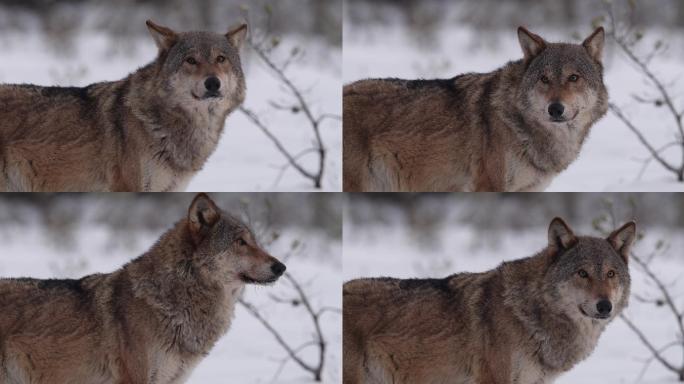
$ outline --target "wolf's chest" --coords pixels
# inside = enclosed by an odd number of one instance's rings
[[[537,192],[545,190],[557,174],[553,172],[543,172],[534,167],[528,162],[515,155],[512,154],[508,156],[506,163],[506,190],[518,192]]]
[[[513,365],[514,368],[512,374],[511,383],[518,384],[548,384],[553,382],[558,375],[557,373],[553,373],[545,372],[538,363],[538,362],[528,356],[517,356],[517,360]]]
[[[180,171],[172,169],[162,162],[153,159],[144,164],[143,177],[143,191],[167,192],[184,191],[195,173],[185,171]]]
[[[166,353],[160,353],[157,363],[157,368],[151,372],[150,383],[159,384],[179,384],[185,382],[199,361],[199,359],[193,359],[190,361],[182,359],[174,354]]]

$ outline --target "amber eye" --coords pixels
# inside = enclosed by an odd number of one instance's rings
[[[223,63],[225,61],[225,57],[221,55],[219,55],[216,60],[217,60],[218,63]]]
[[[611,270],[611,271],[608,272],[607,275],[608,278],[614,278],[615,276],[615,272]]]
[[[582,269],[578,271],[578,275],[582,278],[588,278],[588,273],[584,270]]]
[[[192,65],[196,65],[197,63],[196,59],[192,58],[194,57],[190,57],[185,60],[188,64]]]
[[[237,244],[240,246],[245,246],[247,245],[246,241],[242,238],[240,238],[237,240]]]
[[[568,77],[568,81],[573,82],[574,82],[578,81],[579,77],[578,75],[574,74],[573,74]]]
[[[541,82],[545,84],[549,84],[549,78],[546,76],[542,76],[540,80],[541,80]]]

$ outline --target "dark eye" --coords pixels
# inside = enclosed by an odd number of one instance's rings
[[[615,272],[611,270],[611,271],[608,272],[607,275],[608,278],[614,278],[615,276]]]
[[[246,241],[242,238],[240,238],[237,240],[237,244],[240,246],[245,246],[247,245]]]
[[[573,82],[574,82],[578,81],[579,77],[578,75],[574,74],[573,74],[568,77],[568,81]]]
[[[217,60],[218,63],[223,63],[225,61],[225,57],[221,55],[219,55],[216,60]]]
[[[191,57],[190,57],[185,60],[188,64],[192,65],[196,65],[197,63],[196,59],[195,59]]]
[[[578,271],[578,275],[582,278],[588,278],[588,273],[584,270],[582,269]]]
[[[546,76],[542,76],[541,78],[541,82],[545,84],[549,84],[549,78]]]

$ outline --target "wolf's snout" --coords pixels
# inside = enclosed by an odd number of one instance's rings
[[[286,269],[286,267],[283,263],[279,262],[276,261],[271,267],[271,271],[272,271],[274,275],[279,276],[283,274]]]
[[[206,79],[204,83],[206,89],[210,92],[216,92],[220,89],[221,84],[220,80],[216,77],[215,76],[211,76]]]
[[[548,112],[550,116],[554,119],[560,119],[564,112],[564,108],[563,104],[556,102],[552,103],[548,106]]]
[[[596,308],[599,314],[604,316],[609,315],[612,310],[612,303],[608,300],[601,300],[597,303]]]

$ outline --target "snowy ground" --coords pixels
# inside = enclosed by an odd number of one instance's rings
[[[83,225],[76,230],[76,249],[64,249],[60,239],[46,233],[40,227],[8,229],[5,225],[0,232],[0,277],[30,276],[39,278],[58,277],[77,277],[91,273],[112,271],[149,248],[161,233],[140,233],[125,241],[125,247],[112,242],[112,230],[99,226]],[[194,371],[187,383],[203,384],[232,382],[237,383],[313,383],[312,377],[291,361],[281,367],[281,362],[287,355],[270,333],[242,307],[238,307],[232,327]],[[289,272],[303,285],[315,307],[327,306],[341,308],[341,243],[316,232],[295,232],[285,229],[279,239],[268,248],[273,255],[281,258],[289,252],[292,241],[297,238],[302,242],[301,249],[285,261]],[[294,347],[311,340],[313,328],[302,306],[295,308],[282,304],[274,304],[269,295],[288,297],[292,296],[292,289],[283,279],[271,286],[265,287],[248,286],[244,298],[255,304]],[[324,371],[324,383],[341,382],[341,316],[337,313],[328,313],[322,317],[323,331],[329,342]],[[303,349],[301,357],[312,362],[317,361],[316,349]]]
[[[344,279],[376,276],[407,277],[441,277],[460,271],[483,271],[496,267],[500,262],[532,255],[546,245],[546,228],[542,227],[522,232],[477,232],[466,224],[453,222],[440,228],[427,240],[424,234],[416,234],[397,221],[389,226],[356,226],[345,219],[344,236]],[[585,383],[590,384],[644,383],[655,384],[676,383],[676,377],[653,361],[640,380],[640,375],[645,361],[651,355],[622,320],[616,319],[607,328],[591,357],[557,380],[559,384]],[[677,250],[684,246],[684,233],[672,233],[662,229],[655,228],[647,231],[645,239],[637,245],[636,252],[647,253],[659,238],[669,239],[672,251],[667,251],[654,261],[653,267],[666,283],[672,283],[671,290],[681,306],[684,292],[684,260]],[[642,304],[632,298],[627,314],[652,340],[656,346],[662,346],[675,339],[677,332],[672,315],[664,309]],[[632,268],[632,292],[648,297],[655,297],[653,287],[645,281],[644,275]],[[667,351],[664,355],[677,364],[682,360],[682,351],[675,348]],[[579,233],[590,233],[580,228],[574,228]]]
[[[151,37],[146,36],[128,43],[136,49],[128,55],[113,50],[110,39],[101,34],[83,33],[75,36],[73,52],[62,52],[41,34],[24,34],[11,33],[0,36],[0,43],[3,53],[0,63],[0,83],[32,83],[42,85],[83,86],[94,82],[118,80],[154,59],[158,51]],[[313,184],[290,168],[281,173],[286,160],[264,134],[238,111],[227,118],[224,134],[218,147],[203,169],[190,183],[187,191],[291,191],[314,190]],[[278,54],[287,55],[295,45],[304,51],[303,59],[292,64],[288,72],[292,79],[305,93],[315,115],[326,114],[341,115],[341,50],[326,45],[321,42],[297,36],[285,36]],[[258,113],[284,145],[293,155],[312,147],[314,134],[301,115],[293,115],[289,112],[269,112],[270,100],[284,104],[292,99],[265,66],[251,56],[245,58],[244,66],[248,91],[244,106]],[[341,121],[331,119],[321,124],[321,133],[328,152],[323,183],[323,190],[341,191]],[[302,164],[314,171],[318,161],[314,154],[301,157]]]
[[[365,78],[382,77],[421,78],[448,78],[464,72],[488,72],[522,56],[515,30],[479,36],[479,32],[455,26],[439,30],[434,37],[417,43],[415,37],[417,33],[398,27],[363,27],[345,25],[344,38],[343,76],[345,83]],[[554,180],[546,191],[684,191],[684,184],[674,182],[673,176],[652,161],[641,175],[643,160],[649,157],[647,151],[636,138],[611,112],[594,126],[578,160]],[[606,66],[605,80],[612,101],[621,107],[651,141],[654,147],[658,148],[674,139],[675,125],[663,108],[658,109],[634,102],[632,95],[641,95],[648,87],[640,74],[627,64],[622,56],[608,48],[605,62]],[[669,54],[654,61],[657,75],[665,74],[666,83],[675,82],[681,89],[682,83],[684,54],[681,50],[682,33],[650,31],[646,38],[665,37],[672,50]],[[531,29],[550,41],[569,41],[573,33]],[[664,152],[664,156],[677,164],[681,164],[681,150],[671,149]],[[674,91],[678,104],[684,109],[681,92]],[[587,35],[591,32],[586,28],[577,29]]]

